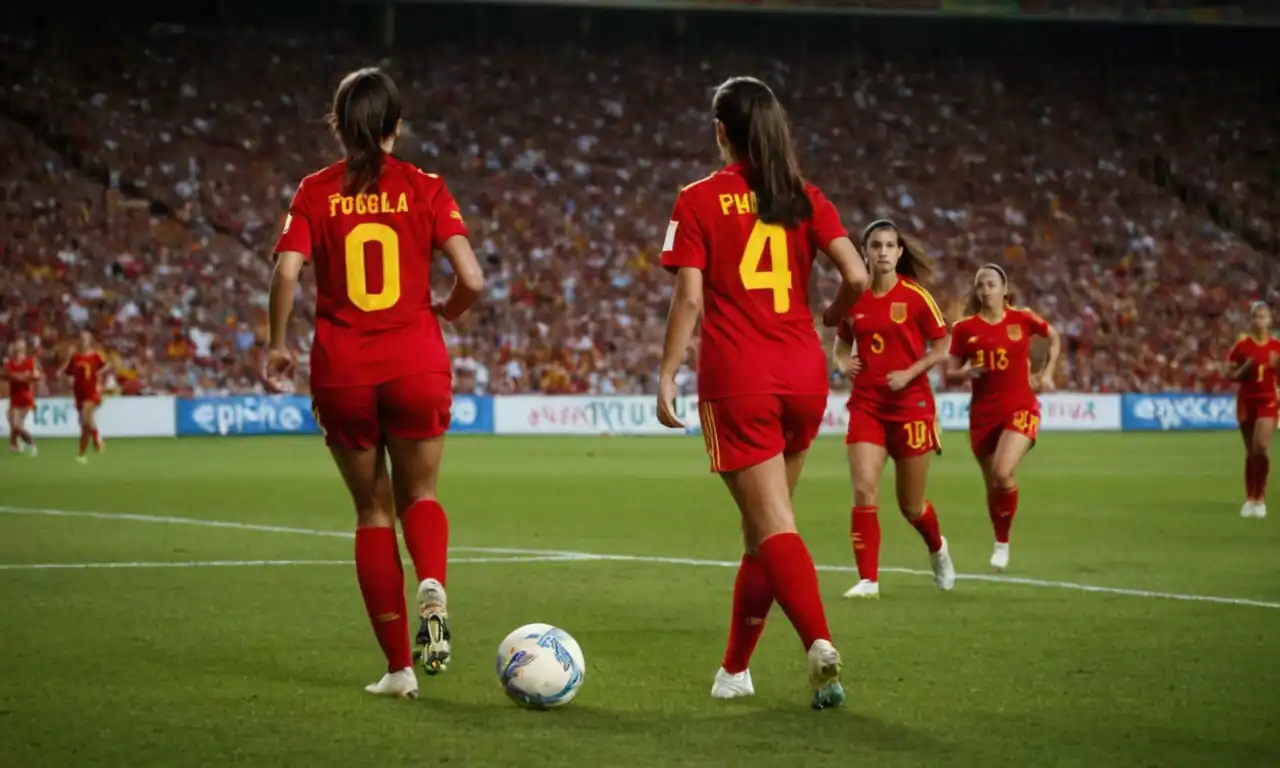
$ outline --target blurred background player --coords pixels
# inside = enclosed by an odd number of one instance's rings
[[[955,386],[972,381],[972,394],[969,412],[969,434],[971,448],[980,465],[986,490],[988,511],[996,539],[990,565],[997,570],[1005,570],[1009,561],[1009,534],[1018,505],[1018,491],[1013,477],[1019,464],[1037,440],[1041,412],[1035,391],[1050,392],[1054,387],[1053,376],[1060,353],[1060,337],[1056,330],[1032,310],[1015,308],[1006,272],[999,265],[987,264],[977,271],[966,309],[967,316],[953,325],[946,381]],[[1031,374],[1031,337],[1046,337],[1049,341],[1048,359],[1042,373]]]
[[[10,430],[10,451],[19,453],[28,448],[32,457],[36,456],[38,451],[32,435],[25,427],[26,416],[35,406],[35,386],[43,374],[35,358],[28,354],[26,342],[21,337],[11,345],[8,357],[5,362],[4,373],[9,388],[9,401],[6,415]]]
[[[678,196],[661,255],[661,266],[676,274],[660,369],[658,417],[667,428],[685,427],[675,413],[676,378],[700,315],[702,320],[697,379],[700,420],[712,468],[726,483],[741,513],[744,553],[735,583],[728,649],[713,682],[712,697],[729,698],[754,694],[748,664],[774,599],[779,603],[799,635],[807,654],[813,708],[819,709],[841,705],[840,657],[832,643],[812,558],[795,525],[791,501],[810,446],[822,422],[828,394],[827,365],[809,305],[808,286],[816,252],[825,252],[838,268],[843,280],[832,307],[837,317],[847,311],[867,281],[866,273],[832,203],[800,175],[783,108],[769,88],[755,78],[737,77],[718,86],[712,104],[717,144],[727,167],[684,188]]]
[[[878,516],[878,490],[887,458],[894,459],[896,492],[900,512],[920,534],[928,549],[935,582],[943,591],[954,588],[955,570],[933,506],[924,496],[932,453],[941,451],[934,396],[926,373],[946,358],[948,330],[944,314],[919,280],[932,272],[921,244],[908,245],[896,225],[887,220],[876,220],[865,228],[860,242],[871,272],[871,288],[862,294],[839,327],[834,356],[837,367],[854,377],[848,404],[849,424],[846,440],[854,503],[851,513],[851,538],[860,581],[846,592],[844,597],[879,598],[878,569],[881,534]]]
[[[379,695],[413,698],[419,692],[409,642],[403,574],[395,532],[397,515],[418,581],[420,659],[428,675],[445,670],[452,654],[445,589],[449,522],[435,494],[452,399],[451,365],[437,316],[452,322],[472,305],[483,288],[483,277],[458,207],[442,179],[390,155],[401,126],[401,100],[393,80],[379,69],[353,71],[342,80],[333,98],[330,122],[346,159],[305,178],[297,190],[277,246],[270,298],[270,335],[266,374],[272,390],[290,390],[296,364],[286,345],[286,332],[301,269],[307,261],[315,266],[317,291],[316,322],[310,378],[314,414],[354,503],[356,514],[355,560],[357,576],[367,612],[387,662],[387,675],[365,689]],[[451,293],[441,304],[431,301],[430,266],[433,249],[443,250],[457,276]]]
[[[72,378],[75,408],[78,415],[81,429],[77,458],[80,463],[87,463],[86,452],[91,441],[96,452],[100,453],[106,448],[96,423],[96,412],[102,401],[102,376],[109,371],[109,366],[99,350],[91,333],[82,330],[72,354],[62,369],[63,374]]]
[[[1246,500],[1239,513],[1243,517],[1265,518],[1267,514],[1265,499],[1269,470],[1269,445],[1276,427],[1278,410],[1277,367],[1280,362],[1280,341],[1272,337],[1273,314],[1265,302],[1254,302],[1250,309],[1251,327],[1249,333],[1242,336],[1228,353],[1229,377],[1239,382],[1237,401],[1237,419],[1246,449],[1245,468]]]

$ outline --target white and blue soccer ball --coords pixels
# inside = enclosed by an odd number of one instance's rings
[[[501,685],[508,696],[519,705],[533,709],[548,709],[565,705],[575,698],[585,679],[585,661],[579,644],[568,632],[548,624],[535,623],[520,627],[509,634],[499,646],[496,661],[496,670]]]

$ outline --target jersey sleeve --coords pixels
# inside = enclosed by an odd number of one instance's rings
[[[1034,336],[1047,337],[1049,334],[1050,324],[1035,312],[1029,309],[1025,309],[1020,311],[1023,319],[1030,333]]]
[[[438,249],[449,239],[456,236],[468,237],[469,232],[458,205],[442,179],[438,179],[438,186],[432,199],[431,206],[432,247]]]
[[[963,359],[967,359],[969,355],[968,335],[965,330],[964,319],[952,326],[952,336],[949,347],[949,354],[953,357]]]
[[[825,251],[835,239],[848,236],[847,229],[843,226],[837,209],[817,187],[810,187],[809,193],[813,208],[811,220],[811,231],[812,245],[819,250]]]
[[[1244,352],[1242,343],[1243,338],[1234,344],[1229,351],[1227,357],[1228,362],[1235,365],[1240,365],[1248,358]]]
[[[705,233],[690,196],[686,191],[682,191],[676,201],[663,245],[660,261],[662,267],[671,272],[684,266],[704,270],[707,264],[707,247]]]
[[[308,189],[304,183],[299,185],[286,216],[281,234],[273,251],[276,254],[287,251],[301,253],[307,261],[311,260],[313,246],[310,217],[307,212],[306,201]]]
[[[914,321],[924,338],[930,341],[935,341],[946,336],[948,329],[945,316],[928,290],[921,286],[912,283],[911,288],[914,295]]]

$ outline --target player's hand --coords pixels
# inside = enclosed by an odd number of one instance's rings
[[[987,373],[985,367],[967,362],[957,371],[969,379],[975,379],[979,378]]]
[[[837,327],[845,317],[845,315],[832,312],[833,307],[829,307],[824,310],[821,320],[822,319],[823,326],[828,328]]]
[[[859,374],[863,368],[863,364],[859,356],[853,355],[848,360],[845,367],[845,371],[848,376],[853,377]]]
[[[899,391],[905,388],[911,381],[913,377],[906,370],[901,371],[895,371],[888,374],[886,378],[886,385],[893,391]]]
[[[1056,386],[1052,374],[1046,372],[1033,381],[1033,390],[1046,393],[1055,391]]]
[[[445,315],[444,311],[445,307],[445,301],[441,300],[433,300],[430,305],[430,311],[443,321],[447,322],[451,322]]]
[[[293,356],[288,350],[280,349],[269,349],[267,355],[265,370],[265,380],[268,390],[275,393],[285,393],[294,391],[294,385],[293,381],[296,370],[296,362]]]
[[[659,390],[657,408],[657,416],[659,421],[663,426],[674,429],[684,429],[686,425],[675,415],[675,402],[678,392],[674,378],[661,377],[659,383]]]

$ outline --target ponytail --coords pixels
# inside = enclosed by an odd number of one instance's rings
[[[741,163],[749,187],[755,195],[757,216],[762,222],[794,228],[812,216],[813,208],[792,144],[785,111],[771,90],[761,81],[748,77],[735,77],[718,87],[712,102],[715,119],[721,123],[736,159]]]
[[[381,146],[385,140],[394,136],[400,120],[401,106],[398,90],[390,77],[377,68],[366,68],[351,73],[345,77],[336,90],[329,122],[346,155],[347,165],[343,181],[343,194],[353,195],[375,190],[381,174],[385,154]]]

